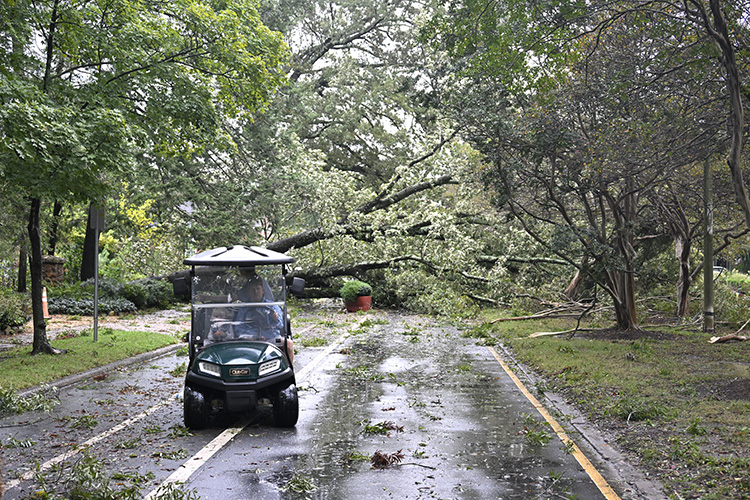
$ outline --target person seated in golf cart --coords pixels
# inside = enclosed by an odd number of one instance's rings
[[[218,296],[224,294],[225,299],[213,302],[207,312],[210,322],[204,346],[219,342],[238,339],[263,341],[276,344],[279,348],[284,343],[286,332],[282,309],[274,299],[274,293],[264,278],[256,274],[254,268],[240,269],[238,273],[220,280],[222,286]],[[291,338],[286,338],[286,349],[289,361],[293,362],[293,344]]]
[[[249,280],[237,293],[237,298],[242,303],[247,303],[251,304],[240,306],[235,318],[236,325],[234,332],[237,338],[247,337],[270,342],[281,343],[284,332],[283,314],[281,308],[277,305],[270,304],[266,305],[259,305],[273,302],[273,295],[268,284],[264,279],[250,271],[243,271],[242,275]],[[293,363],[294,352],[292,338],[286,338],[286,349],[289,360]]]
[[[253,303],[249,306],[240,306],[235,319],[239,323],[235,329],[235,334],[239,337],[250,337],[263,340],[273,340],[281,335],[283,324],[281,309],[276,305],[255,305],[274,301],[267,297],[267,286],[262,278],[255,276],[250,278],[246,285],[239,290],[238,297],[241,303]]]

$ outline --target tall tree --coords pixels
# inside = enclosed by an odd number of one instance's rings
[[[429,2],[340,0],[305,2],[282,0],[265,3],[261,14],[271,27],[285,31],[292,50],[289,85],[283,87],[267,113],[253,121],[226,124],[239,148],[230,158],[210,152],[178,164],[159,163],[157,189],[168,190],[179,205],[190,200],[189,231],[201,245],[252,242],[295,253],[304,268],[349,263],[353,273],[361,261],[397,259],[424,250],[424,240],[443,238],[448,234],[469,233],[470,210],[457,207],[453,196],[441,197],[455,187],[468,161],[449,120],[443,116],[434,95],[441,91],[440,67],[429,50],[418,41],[417,21],[434,7]],[[472,259],[453,259],[458,267]],[[398,262],[420,266],[415,259]],[[380,244],[387,234],[391,244]],[[445,251],[433,254],[448,259]],[[176,175],[184,167],[190,174]],[[216,220],[217,211],[224,215]]]
[[[282,79],[280,70],[287,54],[281,35],[268,30],[259,20],[253,0],[214,1],[180,0],[164,3],[118,0],[102,3],[82,3],[69,0],[45,0],[38,2],[5,2],[0,8],[1,29],[0,80],[0,156],[4,185],[24,193],[28,199],[34,335],[33,354],[55,352],[47,340],[41,300],[41,272],[42,240],[40,218],[43,201],[57,199],[84,202],[101,198],[116,178],[133,165],[133,152],[145,151],[152,155],[190,155],[200,151],[207,142],[224,135],[219,127],[223,116],[242,116],[261,110]]]
[[[638,328],[635,306],[635,280],[638,245],[665,232],[650,200],[661,197],[662,186],[694,162],[721,149],[726,143],[719,138],[721,117],[716,104],[719,87],[716,69],[702,45],[695,43],[694,30],[682,24],[673,25],[661,15],[635,9],[610,12],[611,3],[596,3],[590,6],[551,2],[522,13],[504,10],[495,4],[464,2],[449,20],[435,22],[444,44],[457,58],[462,92],[457,98],[456,115],[473,133],[472,142],[492,159],[498,169],[487,177],[500,188],[502,202],[532,236],[596,280],[613,300],[618,325],[623,328]]]

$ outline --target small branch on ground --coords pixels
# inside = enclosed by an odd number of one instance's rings
[[[738,330],[733,333],[736,335],[737,335],[743,330],[744,330],[746,326],[750,323],[750,319],[748,319]]]
[[[722,343],[734,341],[745,341],[750,339],[749,337],[742,336],[735,334],[731,334],[720,337],[711,337],[708,343]]]
[[[575,328],[567,330],[552,332],[536,332],[529,335],[528,338],[535,338],[545,336],[551,336],[567,334],[573,334],[579,331],[594,331],[594,329],[586,328]]]
[[[396,453],[388,454],[379,450],[374,453],[371,459],[372,466],[375,468],[380,469],[386,468],[392,465],[400,463],[404,457],[402,450],[398,450]]]

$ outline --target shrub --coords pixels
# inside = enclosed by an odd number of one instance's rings
[[[99,279],[99,296],[101,297],[114,299],[117,298],[124,297],[124,291],[125,285],[112,278],[103,277]],[[90,287],[93,296],[94,283],[94,279],[92,278],[83,282],[84,286]]]
[[[0,290],[0,333],[5,333],[8,329],[12,330],[22,327],[31,318],[31,301],[28,295],[5,290]]]
[[[168,282],[161,280],[147,279],[125,284],[110,278],[99,278],[99,313],[113,312],[117,313],[132,312],[142,308],[153,307],[165,307],[169,305],[173,297],[172,287]],[[50,289],[49,298],[49,313],[54,314],[83,315],[93,315],[93,306],[94,284],[93,279],[72,285],[61,285]]]
[[[93,278],[84,281],[72,284],[63,284],[48,287],[48,298],[57,298],[61,297],[79,299],[83,299],[92,298],[94,294],[95,283]],[[123,296],[124,285],[110,278],[99,278],[99,298],[117,298]]]
[[[746,274],[739,273],[735,272],[730,272],[724,279],[729,287],[734,290],[738,293],[748,295],[746,294],[750,294],[750,277]]]
[[[94,312],[93,298],[94,294],[94,280],[90,279],[76,284],[56,286],[49,289],[48,298],[48,308],[50,314],[84,315],[91,316]],[[109,278],[100,278],[99,283],[99,313],[105,313],[112,312],[117,313],[132,312],[138,309],[133,302],[122,297],[123,285]]]
[[[372,293],[372,287],[367,283],[357,280],[351,280],[346,282],[340,291],[341,297],[347,302],[355,302],[358,296],[370,296]]]
[[[50,314],[84,315],[91,316],[94,312],[94,303],[93,298],[78,299],[70,297],[58,297],[53,299],[49,299],[48,304]],[[98,309],[99,313],[107,313],[111,312],[118,313],[132,312],[138,310],[133,302],[123,298],[100,298],[98,305]]]
[[[61,284],[51,285],[47,287],[47,291],[48,299],[52,299],[62,297],[80,299],[88,298],[93,296],[93,282],[90,286],[79,282],[74,284]]]
[[[750,305],[750,301],[747,296],[739,295],[733,290],[725,286],[717,286],[714,291],[715,295],[714,305],[716,318],[721,321],[729,323],[731,327],[736,328],[748,319],[748,308]]]
[[[134,303],[139,309],[151,307],[165,307],[169,305],[173,298],[173,293],[171,285],[167,281],[152,279],[145,279],[129,283],[124,285],[123,293],[124,297]]]

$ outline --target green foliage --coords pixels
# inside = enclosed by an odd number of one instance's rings
[[[738,293],[730,286],[719,280],[715,282],[714,297],[715,316],[719,321],[726,322],[737,328],[745,322],[748,318],[748,310],[750,306],[750,297]]]
[[[146,279],[124,284],[110,278],[100,278],[99,283],[99,312],[106,313],[110,312],[119,313],[132,312],[138,309],[154,307],[164,308],[169,306],[174,297],[171,285],[164,280]],[[50,288],[49,299],[49,311],[53,314],[84,315],[93,315],[93,301],[94,285],[92,279],[85,282],[71,285],[67,284]]]
[[[617,401],[612,410],[617,417],[628,422],[634,422],[658,420],[666,416],[666,409],[664,405],[658,402],[652,401],[636,395],[629,395],[621,398]]]
[[[735,291],[739,294],[747,295],[750,294],[750,275],[736,272],[731,272],[725,276],[720,277],[719,280],[723,279],[729,287]]]
[[[23,413],[29,411],[49,411],[59,402],[56,397],[57,389],[54,387],[45,386],[40,390],[28,396],[19,396],[13,388],[13,384],[6,386],[0,383],[0,415],[14,414]]]
[[[312,493],[318,488],[309,477],[305,476],[299,472],[296,472],[293,476],[281,489],[286,492],[291,492],[301,494]]]
[[[340,294],[344,301],[349,302],[355,302],[358,296],[370,296],[372,293],[372,287],[368,283],[357,280],[348,280],[340,290]]]
[[[31,318],[31,304],[30,297],[26,294],[22,294],[2,289],[0,289],[0,333],[5,333],[21,327]]]
[[[151,279],[147,279],[129,283],[123,285],[123,293],[126,298],[134,303],[138,309],[153,307],[166,308],[174,298],[172,287],[168,281]]]
[[[73,315],[92,316],[94,312],[94,299],[79,299],[60,297],[53,299],[49,299],[48,304],[50,314],[64,314]],[[111,299],[107,298],[100,298],[98,302],[98,312],[105,314],[112,312],[116,314],[135,311],[137,310],[136,306],[130,301],[126,299],[120,298]]]
[[[143,498],[144,494],[143,489],[149,486],[154,477],[153,472],[143,475],[135,473],[118,473],[107,475],[99,459],[85,451],[82,456],[72,464],[53,469],[45,475],[37,474],[36,479],[38,483],[37,489],[23,500],[137,500]],[[199,498],[195,491],[186,491],[177,486],[171,484],[158,492],[153,498],[157,500],[195,500]]]

